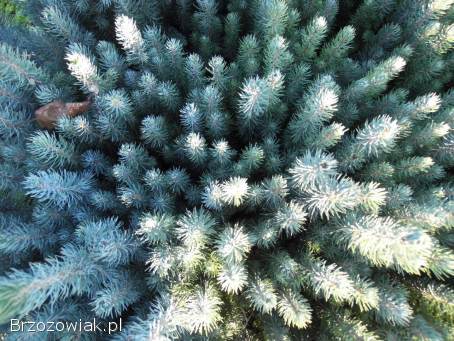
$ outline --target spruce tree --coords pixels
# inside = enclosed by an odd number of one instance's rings
[[[0,326],[6,340],[341,340],[454,340],[454,184],[454,88],[454,0],[252,0],[145,1],[141,0],[16,0],[16,7],[26,18],[26,26],[1,15],[0,21]],[[95,318],[102,322],[122,320],[123,329],[110,336],[102,332],[10,332],[10,319],[39,322],[89,321]]]

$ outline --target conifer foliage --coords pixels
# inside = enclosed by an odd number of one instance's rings
[[[229,0],[149,0],[19,0],[30,24],[24,27],[2,19],[0,33],[0,320],[8,340],[100,339],[135,340],[454,340],[454,182],[454,91],[452,87],[454,68],[454,0]],[[32,321],[87,321],[95,317],[101,321],[122,320],[123,329],[110,336],[100,332],[9,333],[7,328],[11,318]],[[42,127],[34,114],[56,105],[65,108],[65,104],[79,108],[70,115],[63,111]]]

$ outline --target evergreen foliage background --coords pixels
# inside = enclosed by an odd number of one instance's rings
[[[32,0],[16,2],[27,18],[27,26],[2,18],[0,35],[0,321],[7,340],[71,340],[75,339],[154,340],[454,340],[454,185],[452,181],[454,162],[454,99],[453,82],[454,0],[264,0],[258,1],[170,0]],[[112,336],[94,333],[8,333],[11,318],[36,321],[89,321],[94,317],[107,321],[123,318],[123,331]],[[34,112],[49,103],[67,112],[45,130]]]
[[[19,24],[23,24],[24,25],[28,23],[26,17],[22,15],[20,7],[15,3],[9,0],[0,0],[0,16],[2,21],[12,21]]]

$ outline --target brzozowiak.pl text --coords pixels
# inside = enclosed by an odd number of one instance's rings
[[[44,333],[59,332],[90,333],[88,332],[106,333],[110,334],[122,331],[122,321],[121,317],[118,321],[99,321],[94,317],[93,320],[87,321],[44,321],[24,321],[17,319],[10,319],[10,332],[17,332]]]

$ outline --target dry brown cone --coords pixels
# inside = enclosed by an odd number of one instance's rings
[[[63,116],[74,117],[88,110],[91,104],[91,100],[87,100],[83,102],[66,103],[61,101],[54,101],[46,105],[39,108],[35,111],[35,116],[36,120],[40,127],[51,130],[54,129],[56,121]]]

